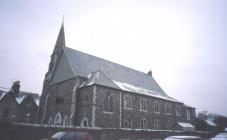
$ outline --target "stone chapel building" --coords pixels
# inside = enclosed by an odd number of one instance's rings
[[[106,60],[66,47],[65,42],[64,25],[62,24],[51,58],[48,71],[47,72],[43,84],[43,90],[40,102],[39,121],[44,124],[89,127],[116,128],[147,129],[175,129],[179,123],[182,124],[193,124],[195,117],[195,108],[185,105],[181,102],[168,96],[162,89],[152,76],[152,72],[144,73]]]

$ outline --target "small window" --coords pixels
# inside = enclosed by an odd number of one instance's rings
[[[171,108],[169,104],[165,104],[165,114],[170,115],[171,113]]]
[[[140,111],[144,111],[147,112],[147,100],[145,99],[141,99],[140,102]]]
[[[104,111],[107,112],[113,112],[113,100],[111,96],[109,95],[105,97],[104,102]]]
[[[63,123],[64,126],[67,126],[68,124],[68,117],[66,116],[64,116]]]
[[[88,119],[86,117],[82,119],[81,122],[81,127],[88,127],[89,126],[88,123]]]
[[[4,107],[3,110],[2,118],[9,118],[10,112],[10,108],[8,107]]]
[[[160,113],[160,106],[158,102],[154,102],[154,112],[156,113]]]
[[[181,116],[181,110],[180,106],[177,105],[175,108],[175,115],[177,116]]]
[[[166,128],[169,129],[171,129],[172,126],[170,125],[172,125],[170,120],[167,120]]]
[[[52,125],[53,119],[51,116],[48,121],[48,124],[51,125]]]
[[[132,107],[132,100],[131,96],[127,95],[124,97],[124,109],[130,109],[131,111]]]
[[[124,123],[124,127],[127,128],[132,128],[132,119],[125,119]]]
[[[146,119],[142,119],[141,121],[140,119],[140,128],[142,129],[146,129],[147,127],[147,120]]]
[[[159,121],[160,120],[156,119],[154,121],[154,129],[159,129]]]
[[[187,120],[190,120],[190,112],[187,108],[186,112],[186,116]]]
[[[56,99],[56,105],[61,104],[65,103],[64,102],[64,98],[60,96],[57,96]]]

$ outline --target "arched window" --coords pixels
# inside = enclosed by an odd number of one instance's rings
[[[141,121],[140,119],[140,128],[142,129],[146,129],[147,127],[147,120],[146,119],[142,119]]]
[[[64,126],[67,126],[69,122],[68,121],[68,117],[66,116],[64,116],[63,123]]]
[[[159,121],[160,120],[156,119],[154,121],[154,129],[159,129]]]
[[[104,102],[104,111],[107,112],[113,112],[113,100],[111,96],[109,95],[105,97]]]
[[[85,116],[81,121],[81,127],[88,127],[89,126],[88,121],[88,120]]]
[[[54,120],[54,124],[57,125],[61,125],[61,119],[62,121],[60,112],[58,112],[55,116]]]
[[[48,124],[51,125],[52,125],[53,119],[51,116],[48,121]]]
[[[132,100],[131,96],[127,95],[124,97],[124,108],[126,109],[130,109],[131,111],[132,107]]]

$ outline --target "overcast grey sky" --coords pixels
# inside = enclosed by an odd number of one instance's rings
[[[65,18],[66,45],[69,47],[139,70],[147,73],[151,68],[154,77],[167,94],[189,105],[196,107],[198,111],[205,110],[216,113],[227,115],[226,102],[227,104],[227,95],[226,91],[227,85],[227,26],[227,0],[221,0],[137,0],[115,0],[111,1],[107,0],[100,1],[84,0],[61,1],[57,0],[0,0],[0,39],[1,43],[0,48],[0,87],[11,87],[11,79],[16,79],[21,81],[21,89],[36,92],[41,94],[44,75],[47,70],[50,57],[52,51],[60,28],[63,13]]]

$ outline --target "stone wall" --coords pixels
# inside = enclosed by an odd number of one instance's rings
[[[163,139],[171,135],[195,135],[200,136],[204,138],[208,138],[213,136],[215,135],[207,132],[197,132],[169,131],[157,131],[151,130],[147,131],[143,130],[115,129],[111,129],[105,128],[104,129],[98,128],[87,128],[65,127],[51,126],[43,125],[39,125],[17,124],[12,124],[4,122],[0,122],[0,136],[1,140],[41,140],[49,137],[55,133],[61,131],[72,131],[76,132],[81,131],[87,132],[92,136],[93,140],[140,140]]]
[[[154,129],[154,122],[156,119],[159,120],[159,129],[171,129],[175,127],[177,121],[185,121],[185,115],[183,107],[183,103],[173,102],[154,97],[150,97],[133,93],[123,91],[115,89],[97,85],[96,85],[96,104],[94,105],[93,104],[92,100],[94,96],[93,89],[94,86],[91,86],[81,89],[79,94],[80,96],[79,103],[79,108],[82,108],[77,113],[85,113],[88,117],[94,115],[92,112],[92,104],[95,108],[95,126],[99,127],[114,128],[125,128],[124,122],[127,118],[132,120],[132,128],[140,128],[140,119],[147,119],[147,129]],[[104,98],[109,94],[113,99],[113,112],[104,112]],[[129,95],[132,99],[132,109],[124,109],[124,97]],[[147,111],[140,111],[140,100],[144,98],[147,102]],[[158,102],[160,106],[160,113],[154,113],[154,102]],[[175,105],[181,106],[181,112],[182,112],[180,116],[176,116],[175,111]],[[171,113],[166,115],[165,110],[165,104],[169,104],[171,109]],[[191,116],[192,120],[187,122],[192,123],[196,116]],[[82,110],[84,109],[86,108],[86,111]],[[80,116],[84,116],[79,114],[78,114]]]

